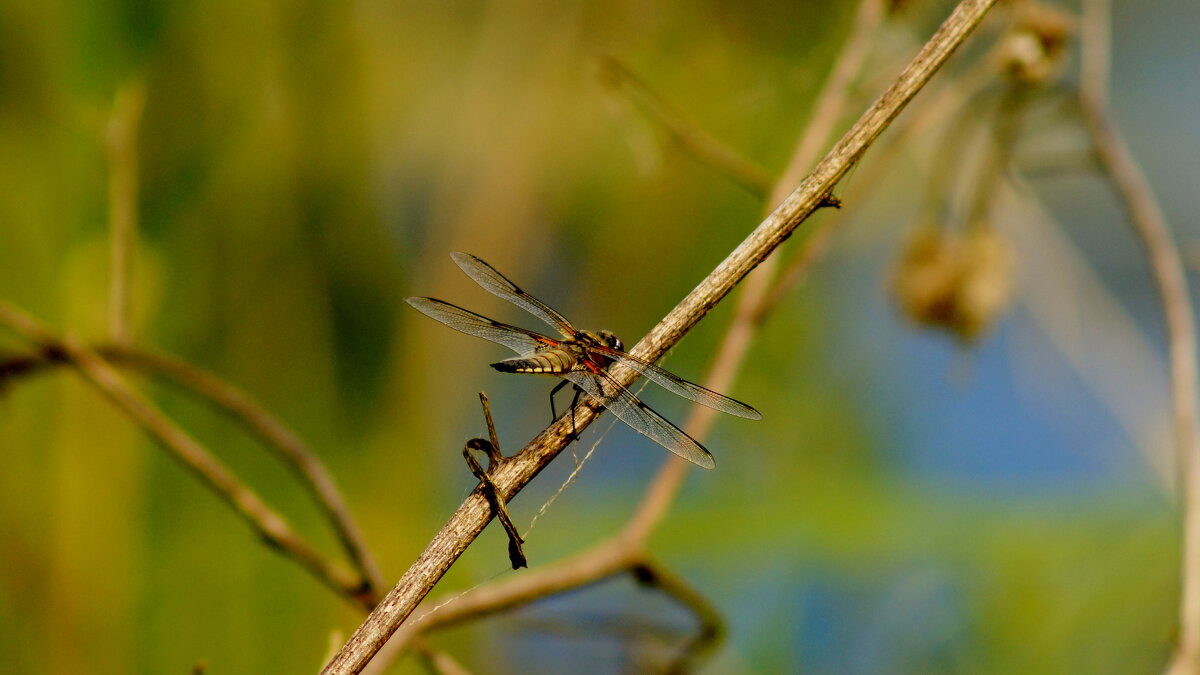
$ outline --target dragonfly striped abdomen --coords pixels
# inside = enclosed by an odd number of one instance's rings
[[[595,345],[618,350],[624,349],[622,341],[610,331],[580,331],[575,338],[539,348],[534,354],[504,360],[489,365],[500,372],[513,373],[561,375],[577,371],[598,372],[611,364],[612,360],[607,358],[591,349]]]
[[[507,359],[490,365],[498,371],[509,373],[542,374],[560,375],[585,368],[582,364],[583,354],[578,348],[562,347],[545,350],[528,357]]]

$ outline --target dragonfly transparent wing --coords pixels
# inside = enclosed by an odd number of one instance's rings
[[[522,355],[532,354],[540,346],[557,342],[527,330],[495,321],[459,307],[436,299],[425,297],[408,297],[406,302],[422,313],[460,332],[485,339],[505,346]]]
[[[762,414],[750,406],[681,378],[658,366],[615,349],[596,345],[588,348],[600,352],[613,360],[622,362],[671,392],[716,410],[740,417],[757,420],[762,418]],[[565,317],[539,300],[525,292],[480,258],[461,252],[455,252],[450,255],[458,266],[484,289],[523,308],[557,329],[567,338],[573,338],[578,331]]]
[[[589,348],[602,354],[613,361],[622,363],[673,393],[716,410],[747,419],[758,420],[762,419],[761,413],[750,406],[682,378],[654,364],[618,350],[599,346]]]
[[[578,331],[563,315],[524,291],[483,260],[475,256],[461,252],[454,252],[450,254],[454,261],[466,274],[487,291],[526,310],[555,328],[566,338],[574,337]]]
[[[710,469],[715,468],[715,462],[711,454],[701,445],[677,427],[644,404],[630,392],[605,373],[595,373],[583,371],[575,371],[562,376],[601,403],[619,419],[632,428],[672,452],[703,468]]]

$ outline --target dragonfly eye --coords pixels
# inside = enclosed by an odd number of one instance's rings
[[[599,335],[605,344],[611,348],[618,350],[624,351],[624,345],[620,338],[610,331],[606,330],[600,330]]]

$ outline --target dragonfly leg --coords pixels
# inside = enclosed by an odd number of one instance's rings
[[[486,394],[480,391],[480,397],[491,441],[478,438],[468,440],[463,449],[464,457],[472,473],[482,484],[482,491],[489,504],[504,528],[509,538],[509,557],[513,570],[528,566],[522,546],[524,541],[517,532],[502,498],[490,475],[504,460],[499,444]],[[489,459],[486,470],[473,455],[472,451],[483,453]]]
[[[552,413],[552,422],[557,419],[558,416],[556,411],[555,402],[555,396],[561,389],[570,383],[566,380],[562,380],[550,391],[550,401]]]
[[[578,437],[575,423],[574,410],[583,392],[579,387],[575,386],[573,399],[570,405],[572,426],[571,440],[577,441]],[[551,391],[550,396],[550,400],[552,412],[552,421],[558,418],[555,405],[555,395],[564,387],[571,383],[567,380],[561,380]]]
[[[575,422],[575,412],[576,406],[583,392],[583,390],[577,386],[573,386],[574,393],[571,405],[572,438],[578,442],[577,428]]]
[[[489,472],[494,466],[493,458],[499,456],[499,450],[490,442],[483,439],[475,438],[468,441],[464,447],[463,454],[473,474],[482,484],[482,491],[497,518],[501,523],[509,539],[509,553],[510,563],[513,569],[527,567],[527,561],[522,546],[524,542],[513,524],[505,503],[493,481]],[[485,470],[472,454],[472,450],[486,454],[489,458],[489,467]]]

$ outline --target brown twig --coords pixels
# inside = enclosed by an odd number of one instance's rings
[[[377,594],[383,586],[382,576],[375,560],[332,477],[324,465],[298,436],[245,392],[210,373],[175,358],[121,345],[101,345],[93,349],[99,356],[114,365],[164,377],[228,415],[260,439],[294,471],[332,526],[352,565],[367,583],[358,593],[372,603],[378,599]],[[54,349],[43,349],[37,353],[10,357],[0,362],[0,385],[9,377],[31,374],[45,367],[70,363],[64,353]]]
[[[453,603],[421,617],[419,630],[428,631],[519,605],[540,597],[588,585],[622,572],[645,558],[648,538],[671,504],[687,472],[687,463],[668,460],[652,481],[630,521],[618,535],[566,560],[536,570],[524,577],[481,587],[459,597]],[[772,190],[781,195],[800,178],[796,173],[815,160],[815,154],[839,117],[849,90],[882,17],[882,4],[876,0],[864,0],[858,12],[854,27],[830,77],[823,88],[814,114],[789,164],[789,173]],[[708,387],[717,390],[728,389],[743,360],[763,316],[762,303],[769,287],[763,264],[746,282],[733,319],[705,382]],[[715,418],[707,408],[695,406],[684,428],[691,436],[703,439]],[[402,629],[395,642],[402,643],[414,630]],[[764,197],[772,192],[770,185],[760,189]],[[804,252],[814,248],[806,241]]]
[[[105,132],[105,143],[109,174],[109,210],[111,271],[110,292],[110,334],[114,343],[127,344],[130,338],[130,282],[133,260],[133,250],[136,246],[138,177],[137,134],[145,99],[144,87],[139,79],[125,85],[118,90]]]
[[[1109,80],[1111,72],[1111,0],[1084,0],[1082,5],[1080,71],[1080,93],[1082,98],[1103,108],[1107,108],[1109,97]]]
[[[855,177],[855,184],[869,186],[877,184],[879,175],[892,165],[891,158],[908,140],[921,134],[957,111],[991,80],[994,74],[994,66],[985,58],[954,83],[944,87],[922,103],[920,112],[905,118],[891,128],[888,141],[871,164],[858,172]],[[836,219],[822,220],[813,230],[777,276],[768,297],[760,303],[758,320],[764,318],[806,278],[814,263],[824,255],[840,222],[851,222],[854,210],[862,207],[862,200],[851,199],[849,208]],[[965,82],[967,86],[960,86],[957,82]]]
[[[1197,376],[1195,323],[1182,258],[1151,188],[1110,117],[1108,103],[1110,10],[1107,0],[1088,0],[1084,5],[1082,39],[1080,107],[1099,165],[1125,207],[1131,224],[1143,245],[1162,301],[1167,333],[1172,395],[1173,423],[1183,501],[1183,543],[1178,645],[1167,672],[1177,674],[1200,672],[1200,458],[1197,443]]]
[[[139,394],[101,356],[71,338],[58,339],[46,326],[6,301],[0,300],[0,323],[34,343],[43,350],[57,354],[74,365],[87,381],[103,393],[225,501],[269,544],[296,561],[318,579],[341,595],[368,607],[370,602],[363,594],[365,583],[358,576],[324,557],[292,530],[288,521],[265,504],[257,494],[243,483],[200,444]]]
[[[385,584],[378,565],[333,478],[320,460],[291,429],[242,390],[215,376],[178,359],[141,350],[113,346],[101,348],[101,356],[122,364],[164,376],[223,410],[259,438],[294,470],[332,526],[353,567],[361,574],[366,584],[359,592],[372,604]]]
[[[785,240],[815,210],[843,176],[976,26],[995,0],[964,0],[907,66],[892,86],[871,106],[819,164],[770,216],[677,306],[630,351],[633,355],[654,361],[677,342],[743,278]],[[415,562],[322,672],[328,674],[359,673],[485,526],[491,516],[490,506],[479,488],[468,497]],[[550,426],[498,470],[493,477],[501,497],[506,499],[526,485],[562,450],[574,429],[584,429],[598,414],[596,403],[589,401],[578,407],[573,426],[566,416]],[[622,384],[628,385],[637,374],[617,364],[611,375]]]
[[[1008,174],[1013,162],[1017,144],[1026,114],[1034,93],[1027,85],[1016,83],[1009,86],[998,100],[993,116],[991,135],[992,141],[985,151],[985,159],[973,186],[973,192],[966,215],[965,223],[968,228],[986,227],[991,218],[992,210],[997,198],[1000,184]]]

